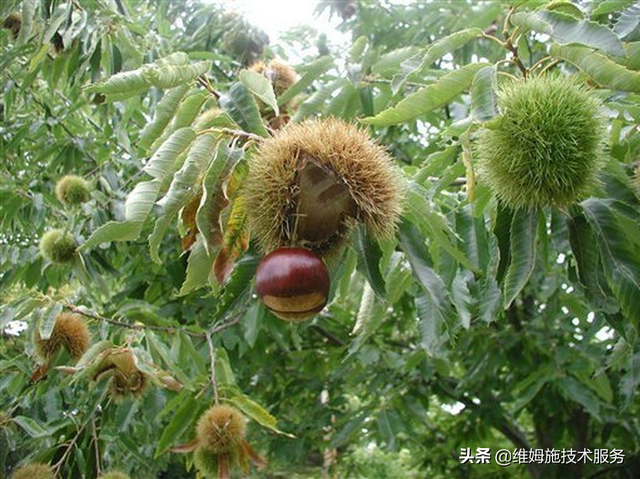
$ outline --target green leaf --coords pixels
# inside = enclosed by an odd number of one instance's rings
[[[10,419],[15,423],[18,424],[30,437],[35,438],[44,438],[52,435],[56,430],[43,427],[39,423],[32,419],[28,417],[22,416],[15,416]]]
[[[375,295],[374,291],[368,282],[365,282],[359,308],[356,317],[356,321],[353,330],[351,331],[351,335],[356,335],[361,333],[367,335],[371,330],[371,326],[376,322],[374,317]]]
[[[234,83],[226,94],[222,95],[219,100],[220,105],[243,130],[254,133],[264,137],[268,137],[268,133],[263,124],[258,107],[253,97],[245,86],[240,83]]]
[[[206,174],[203,183],[203,195],[196,214],[196,222],[198,230],[205,240],[204,246],[210,256],[215,257],[214,252],[219,248],[221,239],[220,213],[224,205],[223,190],[224,182],[234,167],[244,154],[244,150],[240,148],[231,149],[226,142],[220,142],[215,157]]]
[[[86,88],[87,93],[97,93],[105,95],[107,101],[113,101],[122,100],[139,94],[149,88],[149,84],[143,74],[142,70],[141,69],[124,72],[122,72],[112,76],[104,82],[96,85],[92,85]]]
[[[493,321],[500,308],[502,296],[497,280],[493,277],[488,277],[485,282],[480,294],[478,317],[487,324]]]
[[[188,65],[144,66],[142,72],[143,78],[150,84],[158,88],[169,89],[183,84],[192,82],[199,76],[208,72],[211,67],[211,61],[201,61]]]
[[[434,62],[446,54],[454,51],[460,48],[470,41],[482,35],[482,30],[479,28],[471,28],[453,33],[437,40],[425,48],[422,54],[407,59],[403,64],[403,74],[396,75],[393,79],[392,84],[392,93],[397,93],[407,80],[421,76]]]
[[[206,242],[200,234],[198,237],[189,254],[185,280],[180,289],[178,296],[186,295],[192,291],[205,286],[208,284],[214,257],[208,254],[207,250],[204,245]]]
[[[532,272],[535,265],[535,254],[536,234],[540,215],[539,211],[531,210],[533,211],[520,211],[514,215],[511,223],[510,234],[510,253],[511,261],[505,277],[504,286],[504,296],[505,300],[504,308],[507,309],[526,284]]]
[[[169,90],[158,104],[155,109],[153,121],[147,124],[140,133],[138,145],[143,151],[147,151],[152,144],[163,132],[175,114],[182,99],[189,89],[189,85],[183,85],[176,88]]]
[[[384,280],[380,271],[380,261],[382,257],[382,250],[378,244],[368,233],[363,227],[359,227],[356,235],[355,248],[358,254],[358,270],[363,273],[372,289],[379,298],[384,301],[386,297],[385,285]]]
[[[79,249],[84,250],[88,249],[105,242],[122,241],[130,241],[138,239],[142,230],[143,225],[154,204],[160,189],[160,182],[155,180],[138,183],[128,197],[125,203],[125,221],[121,222],[111,221],[97,229]]]
[[[491,119],[498,115],[497,98],[497,67],[494,65],[483,68],[477,72],[472,84],[471,91],[471,115],[476,121],[483,122]]]
[[[279,110],[272,83],[263,75],[251,70],[245,70],[240,71],[239,78],[240,82],[252,93],[270,107],[274,112],[276,116],[279,115]]]
[[[583,215],[576,215],[568,219],[569,239],[573,255],[575,259],[578,276],[580,282],[585,288],[587,297],[595,303],[599,309],[603,309],[612,313],[618,310],[615,300],[613,300],[611,292],[607,285],[602,266],[596,238],[593,231],[586,219]]]
[[[451,293],[451,297],[454,304],[459,315],[460,322],[465,329],[469,329],[472,316],[471,310],[475,302],[475,301],[470,292],[467,282],[467,274],[460,270],[458,270],[452,284]]]
[[[21,14],[21,24],[17,42],[18,45],[25,45],[31,36],[33,29],[36,10],[39,2],[36,0],[23,0]]]
[[[163,430],[157,445],[154,458],[158,457],[169,449],[172,445],[177,443],[182,435],[192,428],[197,416],[199,410],[197,401],[191,395],[184,397],[184,401],[176,412],[172,415],[171,420]]]
[[[153,65],[162,66],[170,66],[168,65],[177,66],[181,66],[188,65],[189,61],[189,57],[187,53],[183,52],[175,52],[164,57],[158,59],[153,62]]]
[[[633,41],[639,39],[640,15],[640,5],[636,2],[621,12],[619,17],[618,17],[614,26],[614,31],[622,40]]]
[[[54,302],[43,312],[40,321],[39,330],[40,336],[42,340],[48,340],[50,337],[55,325],[57,317],[63,308],[62,303]]]
[[[402,47],[384,54],[371,66],[371,72],[386,76],[400,68],[400,64],[406,60],[418,54],[420,50],[419,47],[413,46],[406,47]]]
[[[532,12],[517,12],[510,18],[514,26],[547,34],[558,44],[563,45],[577,43],[600,50],[612,56],[624,57],[625,53],[622,44],[617,36],[606,26],[586,20],[578,20],[568,15],[555,11],[540,10]]]
[[[444,76],[434,83],[425,87],[406,97],[395,106],[382,111],[375,116],[362,119],[362,123],[380,126],[387,126],[402,123],[429,112],[444,105],[455,98],[470,86],[477,72],[481,69],[487,67],[488,63],[474,63],[462,67]]]
[[[169,225],[177,215],[180,209],[185,205],[196,195],[200,188],[200,180],[204,171],[209,165],[214,156],[217,138],[214,134],[205,134],[196,138],[194,143],[187,155],[185,162],[179,171],[175,174],[167,193],[158,203],[162,208],[162,213],[156,222],[153,231],[149,237],[149,245],[151,257],[155,262],[160,263],[161,261],[158,255],[158,250],[163,236]]]
[[[423,187],[412,181],[408,183],[407,200],[407,216],[430,240],[435,241],[437,245],[447,251],[455,259],[466,268],[475,272],[476,267],[472,264],[462,251],[452,242],[451,237],[455,237],[455,233],[451,228],[446,219],[440,214],[434,210],[431,204],[427,199],[427,192]]]
[[[416,227],[405,221],[400,225],[400,245],[410,262],[414,275],[422,287],[423,292],[415,298],[419,321],[418,326],[421,332],[422,346],[428,353],[438,355],[442,340],[440,332],[442,325],[446,324],[447,320],[454,317],[454,311],[443,281],[431,267],[428,252],[423,239]]]
[[[177,130],[169,137],[151,157],[149,161],[142,170],[154,178],[161,180],[172,171],[172,167],[177,158],[189,147],[196,137],[196,132],[191,128],[185,127]]]
[[[188,96],[181,104],[172,121],[169,129],[172,132],[184,127],[191,126],[191,125],[199,113],[202,106],[209,97],[203,93],[196,93]]]
[[[234,389],[231,389],[233,395],[229,398],[229,401],[241,410],[245,414],[262,426],[280,435],[291,438],[295,438],[295,436],[289,433],[284,432],[277,428],[277,419],[273,416],[259,404],[247,396]]]
[[[230,361],[227,353],[224,348],[221,347],[216,349],[215,353],[216,359],[215,363],[216,379],[219,385],[227,387],[236,386],[236,381],[230,365]]]
[[[621,10],[632,5],[636,0],[605,0],[595,6],[591,12],[591,17],[596,17],[601,15],[605,15],[609,13],[616,12]]]
[[[553,368],[547,366],[543,366],[516,384],[513,388],[512,393],[515,399],[514,406],[514,410],[517,411],[521,409],[529,403],[538,393],[542,388],[553,376]]]
[[[634,209],[617,200],[609,199],[590,198],[580,204],[587,220],[593,229],[600,253],[607,281],[616,298],[625,317],[631,321],[636,327],[640,326],[640,258],[640,217]]]
[[[584,386],[572,376],[567,376],[555,380],[554,383],[564,394],[569,399],[581,405],[593,416],[600,421],[600,401],[591,390]]]
[[[550,49],[550,56],[561,59],[573,64],[590,77],[601,86],[609,89],[636,92],[640,92],[640,72],[630,70],[621,65],[614,62],[603,55],[587,47],[575,46],[566,46],[552,45]]]
[[[303,91],[308,87],[325,72],[333,66],[333,61],[329,56],[324,56],[304,67],[304,73],[300,79],[286,90],[278,99],[278,105],[281,106],[292,100],[297,95]]]

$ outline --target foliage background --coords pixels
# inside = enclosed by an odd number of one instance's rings
[[[248,440],[270,461],[264,476],[414,477],[481,476],[587,477],[605,474],[636,478],[640,465],[640,351],[637,338],[640,309],[640,236],[637,182],[633,183],[640,147],[640,34],[638,6],[629,1],[559,2],[417,2],[402,6],[388,1],[322,2],[318,11],[344,18],[339,28],[352,35],[347,49],[304,27],[259,50],[266,37],[220,5],[178,1],[124,0],[79,1],[2,1],[1,16],[20,10],[23,24],[16,38],[5,28],[0,34],[2,76],[0,290],[1,299],[0,388],[0,475],[31,460],[55,464],[63,477],[96,477],[97,471],[116,467],[139,477],[192,477],[191,458],[167,450],[192,439],[194,421],[212,402],[207,334],[211,335],[221,393],[253,419]],[[268,135],[253,94],[268,94],[269,89],[237,74],[255,58],[285,57],[292,49],[305,59],[294,66],[302,80],[278,100],[295,121],[322,115],[362,121],[404,168],[407,180],[407,210],[395,240],[380,244],[358,230],[343,256],[330,265],[333,286],[330,306],[310,322],[290,326],[273,317],[256,300],[251,283],[258,258],[244,225],[239,188],[226,188],[231,203],[222,213],[225,246],[236,264],[229,278],[221,286],[210,268],[219,252],[200,249],[183,252],[180,239],[194,229],[179,211],[192,197],[176,195],[173,215],[153,203],[166,193],[176,170],[163,170],[157,197],[132,197],[133,186],[152,181],[143,167],[168,136],[161,137],[177,108],[162,109],[168,92],[185,91],[184,127],[198,124],[197,115],[213,111],[208,123],[223,141],[218,154],[228,162],[225,185],[240,185],[257,141],[222,132],[225,128],[261,136]],[[495,95],[500,81],[547,68],[551,73],[576,77],[604,101],[607,126],[606,163],[594,196],[565,211],[512,212],[498,204],[489,189],[473,180],[473,145],[481,127],[496,117]],[[28,380],[35,366],[31,336],[37,328],[50,328],[59,309],[82,307],[95,338],[136,346],[185,385],[179,394],[155,386],[140,400],[111,401],[103,396],[105,385],[72,380],[53,370],[43,382]],[[527,465],[460,465],[460,447],[518,448],[624,449],[625,464]],[[158,72],[155,86],[124,81],[107,94],[95,85],[120,72],[137,69],[175,52],[187,52],[195,74],[173,77]],[[52,227],[69,228],[83,244],[80,258],[71,266],[54,266],[39,256],[38,239]],[[56,179],[71,172],[83,176],[94,185],[91,201],[76,209],[63,207],[53,195]],[[234,32],[250,32],[253,43],[240,52],[232,50]],[[22,320],[27,329],[17,336],[4,329]],[[158,223],[161,227],[150,248],[146,239]],[[222,177],[213,185],[221,195]]]

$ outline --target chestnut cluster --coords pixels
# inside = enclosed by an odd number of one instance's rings
[[[250,227],[261,251],[267,254],[259,265],[256,278],[257,292],[264,303],[277,317],[289,321],[298,321],[310,318],[326,306],[330,285],[329,276],[324,260],[338,255],[349,242],[350,234],[356,224],[361,223],[374,237],[389,238],[393,236],[402,208],[404,186],[401,173],[383,147],[371,138],[367,132],[340,120],[330,118],[288,124],[273,137],[262,142],[257,153],[250,159],[250,169],[245,186]]]

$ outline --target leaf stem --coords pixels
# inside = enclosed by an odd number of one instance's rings
[[[209,351],[211,367],[211,381],[213,389],[214,395],[215,404],[219,406],[219,398],[218,389],[215,372],[215,352],[211,336],[208,332],[206,336]]]

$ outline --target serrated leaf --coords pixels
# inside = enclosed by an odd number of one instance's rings
[[[621,65],[614,62],[605,56],[587,47],[575,46],[568,46],[552,45],[550,49],[550,56],[561,59],[573,64],[590,77],[601,86],[609,89],[636,92],[640,92],[640,72],[630,70]]]
[[[195,131],[197,126],[194,122],[207,98],[207,95],[200,93],[190,94],[186,99],[183,100],[173,118],[170,125],[166,128],[161,137],[156,140],[150,147],[151,151],[155,151],[176,131],[185,127],[192,127]]]
[[[231,387],[236,386],[236,380],[230,365],[230,360],[226,351],[224,348],[217,348],[215,352],[216,360],[215,364],[216,380],[220,386]]]
[[[183,52],[175,52],[163,57],[158,59],[153,62],[153,65],[162,66],[172,65],[175,66],[181,66],[189,64],[189,57],[187,53]]]
[[[208,284],[213,260],[213,256],[209,255],[204,245],[205,242],[201,235],[198,235],[195,243],[189,254],[185,280],[177,296],[182,296],[187,294]]]
[[[564,394],[569,399],[581,405],[593,416],[600,421],[600,402],[593,392],[582,384],[572,376],[567,376],[555,380],[554,383]]]
[[[416,227],[405,221],[401,224],[399,233],[400,239],[400,246],[405,253],[411,265],[415,277],[422,288],[422,292],[414,298],[418,317],[418,325],[421,335],[421,345],[429,354],[440,355],[440,347],[444,340],[441,330],[448,320],[454,317],[454,311],[443,281],[437,274],[430,265],[430,259],[423,239]]]
[[[477,72],[472,84],[471,91],[471,114],[474,119],[479,122],[483,122],[491,119],[498,115],[497,98],[497,67],[494,65],[483,68]]]
[[[153,231],[149,237],[149,245],[151,257],[155,262],[160,263],[158,251],[162,238],[169,225],[177,215],[179,210],[191,200],[198,192],[200,188],[200,180],[203,173],[214,157],[217,138],[214,134],[205,134],[196,138],[187,155],[185,162],[179,171],[175,174],[167,193],[158,203],[162,208],[162,213],[156,222]]]
[[[372,324],[375,301],[375,293],[369,283],[365,281],[365,282],[359,308],[356,317],[356,322],[350,335],[356,335],[364,331],[367,324]]]
[[[472,317],[471,310],[475,302],[475,300],[470,293],[467,281],[467,274],[460,270],[458,270],[451,287],[451,298],[457,310],[461,324],[465,329],[469,329]]]
[[[111,221],[97,229],[79,249],[84,250],[105,242],[122,241],[131,241],[139,238],[144,223],[154,204],[160,189],[160,182],[155,180],[143,182],[138,183],[134,189],[129,195],[125,203],[125,221],[119,222]]]
[[[333,66],[333,61],[329,56],[324,56],[305,66],[304,69],[304,73],[300,79],[286,90],[278,99],[278,105],[281,106],[292,100],[297,95],[303,91],[325,72]]]
[[[594,232],[599,249],[607,281],[616,298],[625,317],[629,319],[636,327],[640,326],[640,259],[640,249],[638,245],[640,234],[640,217],[634,209],[617,200],[609,199],[590,198],[580,204],[586,218]]]
[[[171,420],[163,430],[157,445],[154,458],[158,457],[169,449],[186,431],[191,429],[199,409],[198,405],[193,396],[189,395],[184,398],[182,403],[178,410],[173,414]]]
[[[239,196],[234,199],[227,221],[225,222],[221,248],[216,257],[213,268],[216,279],[220,285],[226,283],[235,265],[237,259],[243,255],[247,250],[249,246],[249,233],[247,223],[246,200],[244,196]]]
[[[402,62],[418,54],[421,48],[414,46],[409,46],[407,47],[402,47],[384,54],[371,66],[372,73],[376,73],[385,76],[399,69]]]
[[[423,187],[412,181],[408,183],[407,200],[407,217],[431,240],[435,241],[437,245],[445,250],[455,259],[466,268],[475,272],[476,268],[459,248],[457,248],[450,238],[456,235],[445,218],[434,210],[430,203],[426,198],[427,194]]]
[[[381,300],[385,301],[386,296],[386,292],[384,280],[380,270],[380,261],[382,257],[382,251],[376,240],[371,237],[364,227],[359,227],[356,234],[355,248],[358,255],[358,269],[366,278],[369,284],[375,293]]]
[[[429,354],[435,356],[441,356],[442,345],[447,340],[446,336],[442,332],[443,325],[446,324],[446,317],[442,310],[436,306],[433,298],[424,290],[415,296],[414,300],[418,321],[418,327],[420,334],[420,346]]]
[[[510,256],[511,260],[505,277],[504,286],[504,308],[507,309],[528,281],[535,265],[535,255],[536,235],[540,213],[536,210],[522,211],[513,216],[510,229]]]
[[[263,75],[251,70],[244,69],[239,74],[239,81],[252,93],[271,108],[274,112],[276,116],[279,115],[279,110],[272,83]]]
[[[594,234],[586,219],[583,215],[575,215],[568,220],[569,240],[571,247],[572,253],[575,259],[579,282],[585,287],[587,297],[595,303],[599,309],[604,309],[611,313],[617,311],[617,306],[612,303],[612,294],[607,285],[601,263],[601,260],[596,239]]]
[[[640,25],[640,4],[635,3],[622,11],[614,26],[614,31],[621,39],[629,41],[638,40],[638,32]]]
[[[220,214],[222,210],[227,204],[227,199],[224,195],[223,185],[233,168],[243,156],[244,150],[240,148],[231,149],[226,142],[221,142],[218,147],[215,158],[208,170],[203,181],[203,192],[202,199],[196,214],[196,223],[198,230],[206,241],[204,245],[209,255],[214,256],[222,241]]]
[[[273,416],[265,409],[256,402],[247,396],[233,389],[233,394],[229,399],[229,401],[241,410],[245,414],[249,417],[254,420],[262,426],[278,434],[291,438],[295,438],[295,436],[289,433],[284,432],[277,428],[277,419]]]
[[[267,138],[268,133],[264,125],[257,105],[253,97],[247,88],[240,83],[234,83],[226,94],[222,95],[219,100],[220,105],[243,130],[254,133]]]
[[[33,29],[36,10],[38,4],[38,0],[23,0],[22,4],[20,29],[17,41],[18,45],[25,45],[31,36]]]
[[[56,430],[49,429],[42,426],[37,422],[29,417],[21,416],[15,416],[10,419],[15,423],[18,424],[30,437],[35,438],[42,438],[50,436]]]
[[[143,67],[142,74],[146,82],[158,88],[168,89],[191,82],[199,76],[208,72],[211,67],[211,61],[199,61],[192,64],[186,65],[170,65],[158,66],[154,65]]]
[[[175,114],[182,99],[189,89],[189,85],[181,85],[179,87],[169,90],[156,106],[154,113],[153,121],[147,124],[140,133],[138,145],[143,151],[147,151],[152,144],[163,132]]]
[[[587,20],[578,20],[568,15],[555,11],[540,10],[532,12],[518,12],[511,16],[512,24],[519,27],[547,34],[558,44],[563,45],[577,43],[601,50],[610,55],[624,57],[625,53],[622,44],[616,35],[606,26]]]
[[[488,277],[485,282],[482,290],[480,294],[478,317],[487,324],[492,322],[500,309],[501,301],[502,298],[501,293],[497,280],[493,277]]]
[[[196,137],[194,130],[188,127],[184,127],[177,130],[169,137],[151,157],[149,161],[142,170],[154,178],[161,180],[172,170],[172,166],[179,155],[187,150]]]
[[[596,5],[595,4],[590,16],[595,17],[622,10],[627,7],[632,5],[636,0],[604,0]]]
[[[250,290],[250,284],[255,274],[259,261],[259,257],[247,254],[237,261],[229,279],[226,283],[216,304],[216,309],[213,315],[214,320],[222,318],[231,310],[245,299]]]
[[[106,96],[107,101],[115,101],[125,99],[136,95],[148,89],[150,85],[144,77],[142,70],[139,69],[135,70],[122,72],[112,76],[104,82],[96,85],[91,85],[86,88],[87,93],[99,93]]]
[[[470,86],[477,72],[481,69],[490,65],[486,63],[475,63],[466,65],[445,75],[434,83],[420,89],[416,92],[406,97],[395,106],[382,111],[375,116],[362,119],[362,123],[380,126],[390,126],[408,121],[444,105],[455,98]]]
[[[479,28],[471,28],[453,33],[437,40],[425,48],[422,53],[406,59],[402,64],[403,73],[395,76],[392,81],[392,91],[395,95],[405,83],[409,79],[418,77],[424,73],[434,62],[446,54],[454,51],[460,48],[470,41],[481,36],[483,31]]]
[[[42,314],[40,320],[39,328],[39,332],[41,339],[45,341],[49,339],[52,333],[55,326],[57,317],[63,309],[63,305],[57,302],[53,302]]]

